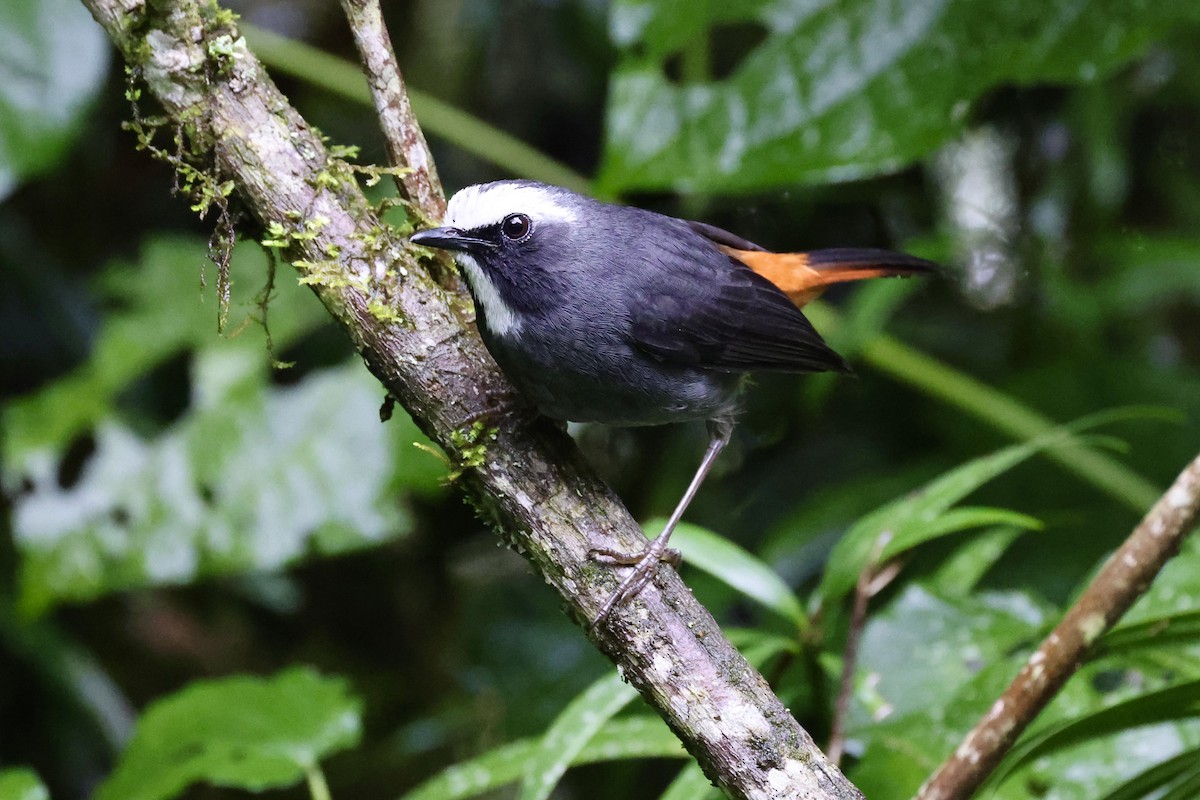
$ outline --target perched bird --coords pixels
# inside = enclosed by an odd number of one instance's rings
[[[849,371],[847,363],[826,344],[798,308],[833,283],[885,276],[905,276],[935,270],[935,265],[918,258],[875,249],[839,249],[777,254],[718,228],[635,208],[604,203],[562,188],[521,179],[465,187],[450,199],[444,226],[413,234],[412,243],[453,251],[472,293],[482,339],[509,378],[548,418],[633,427],[705,419],[711,437],[699,468],[661,534],[640,553],[629,555],[594,549],[595,559],[635,566],[597,616],[592,626],[602,625],[617,604],[641,590],[661,560],[679,560],[667,546],[671,534],[731,434],[745,374],[757,370],[793,372]]]

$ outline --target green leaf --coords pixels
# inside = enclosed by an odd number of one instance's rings
[[[894,714],[871,724],[855,725],[851,736],[863,751],[848,776],[871,800],[907,800],[943,759],[959,745],[967,732],[991,706],[1024,664],[1037,637],[1029,637],[1011,647],[1007,654],[992,655],[967,682],[955,689],[947,685],[941,697],[907,714]],[[1200,746],[1200,728],[1191,720],[1161,723],[1146,717],[1147,726],[1126,728],[1111,735],[1089,739],[1029,761],[993,792],[985,789],[977,797],[1010,800],[1036,800],[1052,796],[1057,800],[1092,800],[1145,769],[1148,762]],[[1038,718],[1042,731],[1161,688],[1170,688],[1177,675],[1197,674],[1194,656],[1189,671],[1159,669],[1150,663],[1131,662],[1116,671],[1111,663],[1086,665],[1064,687]],[[922,664],[934,685],[941,672]],[[855,696],[870,688],[872,680],[865,676]],[[886,698],[894,698],[899,684],[894,683]],[[889,668],[900,669],[901,654]],[[952,631],[949,638],[956,639],[962,634]],[[1043,791],[1047,786],[1054,788],[1050,795]]]
[[[1149,618],[1132,624],[1123,624],[1107,633],[1099,639],[1096,645],[1096,657],[1125,653],[1132,650],[1142,648],[1173,647],[1185,643],[1193,643],[1200,642],[1200,611],[1194,611]]]
[[[685,765],[660,797],[660,800],[718,800],[724,796],[720,790],[713,786],[711,781],[703,772],[699,765],[693,762]]]
[[[108,71],[109,42],[82,4],[69,0],[30,0],[0,4],[0,199],[8,195],[20,180],[45,172],[58,162],[74,138],[86,129],[82,122]]]
[[[1188,719],[1200,716],[1200,680],[1194,680],[1160,690],[1143,694],[1098,710],[1086,712],[1071,718],[1045,725],[1022,738],[1009,752],[990,780],[989,785],[999,785],[1014,771],[1039,758],[1093,739],[1109,736],[1127,729],[1152,725],[1156,723]]]
[[[1141,800],[1179,779],[1186,780],[1200,777],[1200,749],[1194,749],[1179,754],[1149,768],[1130,779],[1102,797],[1098,800]]]
[[[519,796],[520,800],[546,800],[562,776],[586,744],[605,723],[638,696],[636,690],[624,681],[620,674],[615,672],[604,676],[579,695],[562,711],[543,736],[540,745],[527,762]]]
[[[951,555],[938,564],[928,579],[928,584],[945,596],[967,597],[982,578],[1008,549],[1011,544],[1024,532],[1021,528],[1001,525],[979,533],[962,542]]]
[[[676,737],[659,718],[646,715],[617,719],[610,718],[637,695],[615,672],[597,681],[573,700],[541,737],[522,740],[495,749],[443,771],[404,796],[403,800],[454,800],[479,795],[522,778],[522,795],[534,797],[547,797],[568,767],[588,763],[645,758],[690,758]],[[796,639],[763,633],[752,629],[731,629],[728,636],[756,668],[780,652],[795,652]]]
[[[918,584],[906,586],[887,606],[872,615],[862,635],[855,699],[850,728],[854,734],[870,726],[872,720],[941,708],[952,694],[971,680],[983,665],[1002,659],[1014,648],[1035,636],[1052,613],[1027,592],[995,592],[969,597],[943,597]]]
[[[115,589],[189,582],[201,577],[248,571],[275,570],[313,554],[339,553],[392,539],[407,532],[412,524],[405,497],[394,488],[391,473],[400,460],[419,462],[442,474],[444,465],[411,446],[417,430],[404,414],[381,426],[377,414],[382,390],[359,364],[313,373],[291,388],[266,387],[263,353],[237,349],[203,351],[195,360],[193,410],[160,436],[147,439],[112,419],[100,425],[95,434],[96,448],[76,483],[64,488],[59,481],[56,461],[49,452],[26,459],[21,473],[32,488],[17,500],[12,516],[20,555],[20,602],[25,613],[37,613],[57,602],[86,600]]]
[[[1200,572],[1200,537],[1193,535],[1185,539],[1178,554],[1168,562],[1147,590],[1139,599],[1122,621],[1123,626],[1158,620],[1162,618],[1188,614],[1197,609],[1196,577]]]
[[[1083,5],[1073,0],[997,4],[982,0],[940,0],[907,4],[890,0],[773,0],[691,3],[680,0],[618,0],[611,9],[610,34],[621,55],[609,91],[604,162],[599,183],[607,192],[636,190],[751,191],[797,183],[843,181],[896,170],[928,154],[965,126],[974,100],[997,85],[1095,81],[1143,51],[1151,41],[1177,25],[1200,19],[1197,4],[1094,0]],[[727,76],[678,84],[668,77],[668,64],[675,56],[723,45],[723,33],[732,26],[754,29],[764,37]]]
[[[514,175],[563,186],[585,194],[589,192],[590,180],[513,136],[409,84],[406,89],[414,111],[426,135],[439,138],[486,162]],[[242,21],[239,27],[256,56],[275,73],[288,74],[368,108],[373,108],[373,101],[360,64]]]
[[[1200,769],[1196,769],[1187,773],[1175,784],[1155,800],[1195,800],[1200,794]]]
[[[1108,253],[1115,268],[1094,285],[1088,285],[1087,290],[1095,295],[1104,310],[1105,318],[1138,319],[1153,318],[1154,312],[1165,304],[1185,301],[1200,302],[1200,272],[1194,268],[1200,256],[1200,246],[1194,238],[1181,238],[1140,234],[1135,236],[1124,234],[1107,236],[1097,244],[1097,251]]]
[[[892,538],[883,550],[883,559],[893,556],[916,544],[973,527],[1009,524],[1021,527],[1039,526],[1036,520],[1016,513],[993,509],[960,509],[948,514],[952,506],[987,482],[1020,463],[1044,447],[1067,437],[1062,432],[1027,443],[1008,447],[987,456],[975,459],[941,476],[914,493],[897,499],[863,518],[841,539],[832,553],[819,590],[824,603],[828,603],[848,593],[855,585],[862,570],[868,565],[880,536],[888,532]]]
[[[6,435],[0,445],[4,473],[19,472],[25,460],[68,445],[73,438],[113,414],[116,398],[134,382],[170,358],[189,349],[239,350],[256,354],[264,363],[269,359],[261,327],[252,323],[238,334],[221,337],[216,333],[217,303],[201,289],[200,271],[213,268],[208,262],[206,242],[192,237],[164,237],[147,240],[136,263],[116,260],[105,267],[98,289],[111,312],[107,314],[88,360],[75,371],[38,392],[16,400],[0,416]],[[279,276],[271,304],[271,330],[276,347],[285,347],[302,334],[328,322],[328,316],[314,296],[285,273]],[[266,283],[267,259],[255,245],[237,246],[230,266],[232,286],[230,325],[235,331],[243,326],[240,318],[256,314],[255,297]]]
[[[960,507],[947,510],[927,525],[901,526],[883,548],[881,558],[886,560],[918,545],[951,534],[970,529],[997,526],[1005,526],[1021,530],[1039,530],[1043,527],[1040,521],[1028,515],[1005,509],[982,507]]]
[[[680,522],[670,541],[681,553],[685,562],[713,576],[768,609],[778,614],[801,631],[808,627],[808,619],[794,593],[772,569],[752,554],[722,536],[695,525]],[[652,537],[661,531],[666,521],[659,519],[646,523],[647,536]]]
[[[885,334],[862,342],[861,358],[875,369],[988,424],[1008,436],[1027,442],[1059,430],[1053,420],[1012,397]],[[1144,513],[1161,495],[1163,489],[1107,454],[1072,438],[1047,447],[1047,455],[1068,471],[1077,475],[1139,514]],[[805,306],[805,313],[817,329],[831,335],[844,321],[840,314],[827,304],[815,301]],[[1130,409],[1122,413],[1131,416],[1167,418],[1162,409]]]
[[[361,733],[361,708],[342,679],[322,676],[307,668],[293,668],[270,678],[241,676],[194,683],[176,694],[153,703],[139,721],[136,732],[112,776],[98,789],[97,800],[158,800],[177,796],[189,785],[200,782],[255,791],[296,785],[316,770],[320,759],[358,743]]]
[[[36,772],[28,768],[13,768],[0,770],[0,800],[49,800],[49,794]]]
[[[531,762],[541,750],[544,739],[540,737],[521,740],[500,747],[448,768],[403,796],[403,800],[457,800],[483,794],[516,781],[529,771]],[[678,739],[659,718],[648,714],[608,721],[574,757],[572,765],[647,758],[690,758]]]
[[[383,390],[359,365],[309,374],[290,388],[274,388],[267,379],[271,356],[259,319],[258,299],[268,280],[268,261],[257,245],[238,246],[233,256],[230,334],[216,333],[217,304],[201,290],[200,275],[207,262],[206,243],[194,238],[158,238],[147,242],[137,263],[113,262],[105,268],[100,288],[109,308],[89,359],[72,373],[3,409],[2,479],[9,490],[25,483],[13,513],[20,554],[20,600],[23,612],[36,613],[61,600],[86,600],[108,591],[252,570],[273,570],[312,554],[337,553],[391,539],[409,529],[406,492],[436,493],[446,472],[443,463],[411,446],[425,440],[405,414],[383,426],[377,421]],[[180,418],[158,433],[118,402],[157,366],[190,353],[191,404]],[[283,347],[329,321],[318,300],[286,273],[277,276],[269,307],[274,346]],[[89,432],[96,445],[74,482],[61,483],[58,474],[72,440]]]

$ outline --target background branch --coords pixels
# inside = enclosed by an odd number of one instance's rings
[[[467,300],[438,286],[404,241],[379,221],[346,166],[330,156],[321,140],[288,103],[243,44],[228,12],[191,0],[83,0],[174,123],[190,133],[188,153],[211,159],[221,180],[233,180],[241,203],[263,225],[304,234],[291,238],[287,254],[345,330],[373,373],[462,470],[467,496],[560,595],[568,613],[578,622],[588,623],[617,584],[617,575],[587,559],[592,547],[634,551],[643,541],[640,530],[616,497],[588,468],[569,439],[548,422],[481,433],[467,424],[512,391],[474,331],[464,326],[455,310]],[[634,602],[622,608],[597,643],[695,754],[706,774],[733,797],[857,798],[862,795],[831,764],[669,568]]]
[[[342,0],[342,6],[350,25],[371,91],[375,108],[385,140],[390,163],[394,166],[410,169],[406,173],[395,177],[398,189],[430,220],[440,220],[445,211],[446,201],[428,146],[413,111],[382,16],[378,0]]]
[[[1189,464],[1106,564],[1058,625],[1033,654],[1003,694],[917,794],[917,800],[964,800],[982,785],[1027,726],[1051,700],[1082,663],[1093,643],[1121,618],[1146,589],[1200,519],[1200,456]]]

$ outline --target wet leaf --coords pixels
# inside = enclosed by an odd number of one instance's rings
[[[948,690],[937,703],[854,730],[851,745],[862,754],[848,776],[873,800],[907,800],[946,756],[960,744],[964,735],[994,703],[1028,657],[1037,636],[1027,644],[988,663],[956,690]],[[1145,770],[1148,766],[1200,745],[1200,728],[1194,721],[1162,722],[1150,716],[1153,703],[1125,713],[1123,724],[1113,724],[1104,732],[1097,727],[1070,742],[1065,739],[1015,769],[1005,768],[1005,779],[995,789],[985,788],[979,795],[1004,800],[1092,800]],[[1065,685],[1035,724],[1037,728],[1026,740],[1057,732],[1078,721],[1106,711],[1177,686],[1179,671],[1159,668],[1151,662],[1127,662],[1115,669],[1111,663],[1087,665]]]
[[[532,761],[541,749],[542,739],[538,737],[516,741],[461,762],[445,770],[403,796],[402,800],[458,800],[483,794],[519,780],[529,769]],[[573,758],[572,765],[645,758],[689,758],[677,738],[657,716],[640,715],[607,721]]]
[[[305,779],[324,757],[357,744],[361,734],[361,707],[342,679],[322,676],[306,668],[294,668],[267,679],[241,676],[194,683],[178,693],[153,703],[140,719],[135,734],[113,774],[100,787],[96,800],[157,800],[176,797],[189,785],[199,782],[254,791],[291,786]]]
[[[1152,729],[1159,723],[1193,719],[1200,715],[1200,681],[1188,681],[1159,690],[1145,693],[1098,709],[1092,708],[1082,713],[1059,720],[1052,720],[1025,735],[1009,752],[990,780],[991,785],[998,785],[1017,770],[1051,754],[1094,740],[1112,736],[1132,729],[1143,728]],[[1176,728],[1162,725],[1159,729],[1166,740],[1157,742],[1153,752],[1164,755],[1178,749],[1181,743]]]
[[[974,101],[996,85],[1093,82],[1142,52],[1154,38],[1178,24],[1200,20],[1197,4],[1110,0],[996,4],[982,0],[941,0],[905,3],[894,0],[839,0],[821,3],[797,0],[684,3],[680,0],[618,0],[610,15],[610,35],[621,56],[610,85],[601,190],[610,194],[635,190],[748,191],[791,184],[849,180],[900,169],[932,151],[967,125]],[[668,77],[672,63],[705,62],[716,56],[733,57],[728,75]],[[746,38],[759,41],[744,53],[726,53],[733,41]]]
[[[799,629],[807,628],[808,620],[796,596],[782,579],[766,564],[752,554],[724,537],[695,525],[680,522],[670,542],[681,552],[685,563],[710,574],[764,607],[778,614]],[[664,527],[665,520],[654,520],[647,524],[647,534],[653,536]]]
[[[1028,594],[1017,592],[991,593],[968,597],[945,598],[919,585],[909,585],[883,609],[875,613],[864,630],[860,648],[857,707],[852,719],[852,732],[869,726],[872,721],[941,707],[958,688],[966,685],[985,665],[1004,658],[1013,647],[1035,638],[1051,612]]]

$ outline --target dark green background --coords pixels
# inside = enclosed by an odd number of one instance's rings
[[[515,155],[489,130],[458,124],[417,98],[446,189],[513,175],[573,181],[602,196],[715,223],[777,250],[850,245],[903,248],[947,264],[941,278],[830,292],[844,322],[829,337],[858,368],[854,378],[761,376],[731,446],[688,518],[735,541],[774,568],[808,608],[832,547],[857,519],[951,469],[1012,442],[992,405],[946,403],[943,379],[874,364],[866,346],[880,330],[1058,423],[1129,405],[1155,407],[1098,428],[1093,441],[1131,482],[1163,488],[1200,448],[1200,17],[1192,3],[1106,2],[642,2],[430,0],[386,5],[396,51],[411,86],[529,144],[543,155]],[[364,711],[362,741],[325,765],[334,798],[396,797],[450,763],[544,729],[575,695],[608,669],[536,576],[466,509],[407,419],[378,424],[382,393],[287,264],[281,264],[269,320],[275,348],[269,355],[254,300],[266,281],[267,261],[252,240],[238,246],[228,329],[217,334],[216,269],[204,259],[213,219],[200,221],[172,191],[172,170],[134,149],[124,75],[88,16],[70,0],[40,0],[1,11],[0,110],[0,394],[3,404],[0,636],[0,766],[31,764],[58,798],[86,797],[114,766],[140,709],[198,679],[308,665],[344,679]],[[968,503],[1010,509],[1041,520],[1041,531],[968,533],[919,547],[897,582],[874,602],[852,722],[850,774],[873,798],[906,797],[990,700],[1085,578],[1141,517],[1138,492],[1109,491],[1038,455],[984,486]],[[1051,717],[1080,716],[1163,687],[1185,687],[1173,717],[1140,705],[1125,717],[1120,732],[1059,753],[1005,782],[1002,797],[1092,798],[1180,750],[1198,753],[1196,644],[1185,639],[1096,664],[1070,686]],[[579,431],[579,442],[641,520],[668,513],[696,465],[704,431],[687,427]],[[293,45],[253,37],[287,96],[337,144],[361,144],[363,164],[386,158],[361,86]],[[802,723],[824,742],[845,620],[832,605],[811,666],[782,663],[771,673]],[[246,4],[246,21],[353,60],[353,45],[335,2],[279,2]],[[562,797],[657,797],[679,761],[634,761],[573,769],[561,787]],[[711,576],[685,567],[685,578],[726,624],[794,636],[796,631]],[[1145,618],[1187,612],[1200,580],[1200,555],[1190,550]],[[234,790],[191,788],[188,797],[235,796]]]

